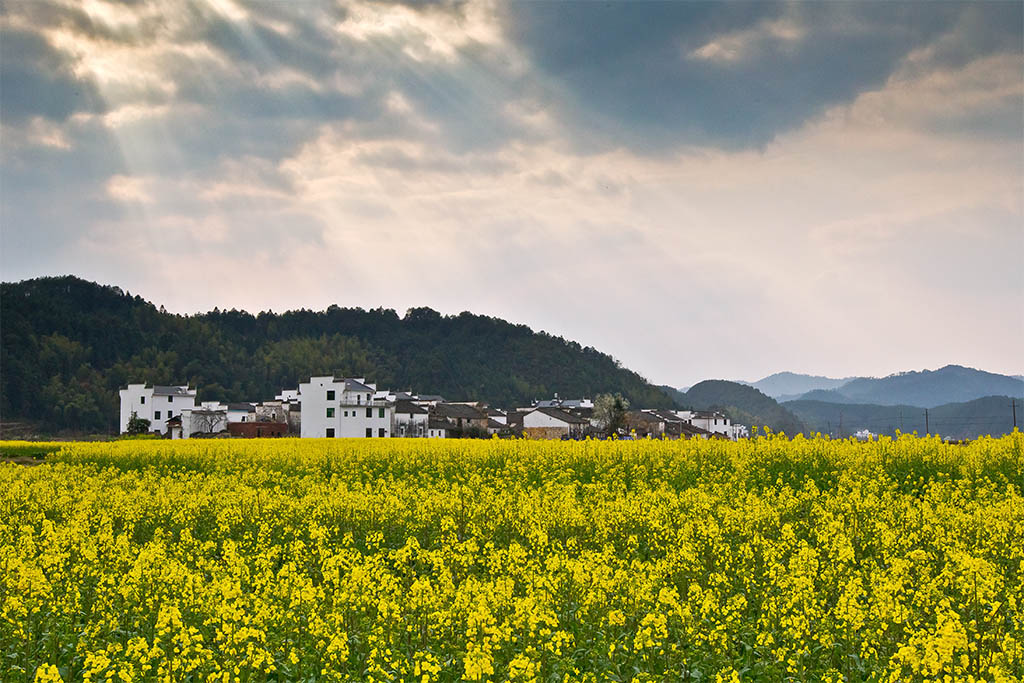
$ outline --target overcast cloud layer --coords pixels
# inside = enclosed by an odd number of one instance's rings
[[[430,307],[495,315],[597,346],[656,382],[683,385],[708,377],[753,379],[784,369],[842,376],[961,364],[1020,374],[1024,333],[1024,71],[1022,3],[887,3],[269,3],[72,0],[54,3],[0,3],[1,264],[3,280],[69,273],[128,289],[179,313],[221,308]]]

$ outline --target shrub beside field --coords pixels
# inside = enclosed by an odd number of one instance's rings
[[[717,680],[1010,680],[1024,676],[1024,466],[1024,436],[1018,434],[957,447],[912,437],[872,442],[761,438],[746,442],[570,442],[389,440],[130,442],[65,445],[46,465],[34,468],[0,465],[0,662],[7,680],[224,680],[590,681]]]

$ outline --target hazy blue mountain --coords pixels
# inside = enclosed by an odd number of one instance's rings
[[[734,421],[749,426],[769,426],[775,431],[783,431],[792,436],[804,430],[804,425],[796,416],[773,399],[752,386],[725,380],[706,380],[693,386],[676,400],[686,407],[699,410],[716,409],[724,410]]]
[[[916,432],[923,435],[928,432],[956,439],[968,439],[988,434],[999,435],[1013,431],[1013,417],[1010,396],[989,396],[966,402],[949,403],[928,409],[927,424],[924,408],[912,405],[845,404],[821,401],[799,400],[781,404],[804,422],[811,432],[829,433],[835,436],[849,436],[864,428],[878,435],[894,435],[897,430],[906,433]],[[1018,400],[1018,421],[1024,418]]]
[[[848,402],[885,405],[895,405],[902,404],[929,408],[949,403],[965,402],[989,396],[1010,396],[1020,398],[1024,397],[1024,381],[1016,378],[957,365],[948,365],[937,370],[914,371],[895,374],[882,378],[856,378],[838,387],[838,391]]]
[[[780,397],[779,402],[785,403],[797,400],[806,401],[818,401],[841,404],[857,403],[842,393],[841,390],[826,390],[818,389],[806,393],[802,395],[789,397]]]
[[[781,400],[787,397],[801,396],[807,392],[815,390],[828,390],[837,388],[848,382],[851,378],[838,379],[834,378],[788,372],[779,372],[763,378],[755,382],[741,382],[741,384],[747,384],[757,389],[770,397]]]

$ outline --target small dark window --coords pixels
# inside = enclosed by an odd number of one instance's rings
[[[168,418],[172,418],[173,416],[173,412],[172,410],[168,410],[167,412],[167,416]]]
[[[335,400],[335,391],[333,390],[328,390],[326,393],[327,397],[327,400],[330,401]]]
[[[365,436],[368,438],[372,438],[372,428],[366,428],[365,432]]]
[[[344,417],[348,417],[349,416],[349,412],[347,411],[348,410],[344,411]]]
[[[332,428],[327,428],[326,431],[326,437],[329,438],[334,438],[335,434],[335,430]]]
[[[154,419],[158,419],[157,420],[161,419],[161,411],[155,411],[154,414]]]
[[[140,402],[141,404],[145,404],[145,396],[141,396],[140,398]]]
[[[326,411],[326,417],[329,418],[333,418],[335,415],[335,409],[333,408],[327,408]]]
[[[366,410],[366,416],[367,418],[371,418],[372,416],[372,409],[371,407],[367,407]]]
[[[168,396],[168,402],[172,402],[173,398],[172,396]]]
[[[385,416],[385,408],[381,407],[380,409],[379,407],[379,415],[377,415],[381,418],[384,418]]]
[[[382,437],[381,438],[385,437],[385,429],[383,428],[379,428],[378,433],[378,437]]]

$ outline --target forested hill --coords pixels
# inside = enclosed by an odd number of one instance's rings
[[[604,392],[620,392],[638,407],[670,407],[673,399],[608,355],[568,340],[494,318],[466,313],[446,317],[428,308],[412,309],[402,316],[389,309],[348,309],[332,306],[325,311],[296,310],[280,314],[216,310],[196,316],[173,315],[121,290],[69,276],[0,284],[0,417],[7,421],[22,418],[41,422],[48,429],[111,431],[116,427],[119,388],[132,381],[165,384],[188,382],[199,387],[199,400],[263,400],[320,372],[364,376],[379,386],[442,395],[451,400],[484,400],[498,406],[522,405],[557,392],[562,396],[590,396]]]
[[[725,411],[733,421],[749,426],[767,426],[776,431],[781,431],[791,436],[804,431],[805,427],[800,419],[777,402],[754,387],[724,380],[706,380],[696,384],[687,391],[677,393],[674,397],[677,402],[689,408],[702,409],[719,409]]]

